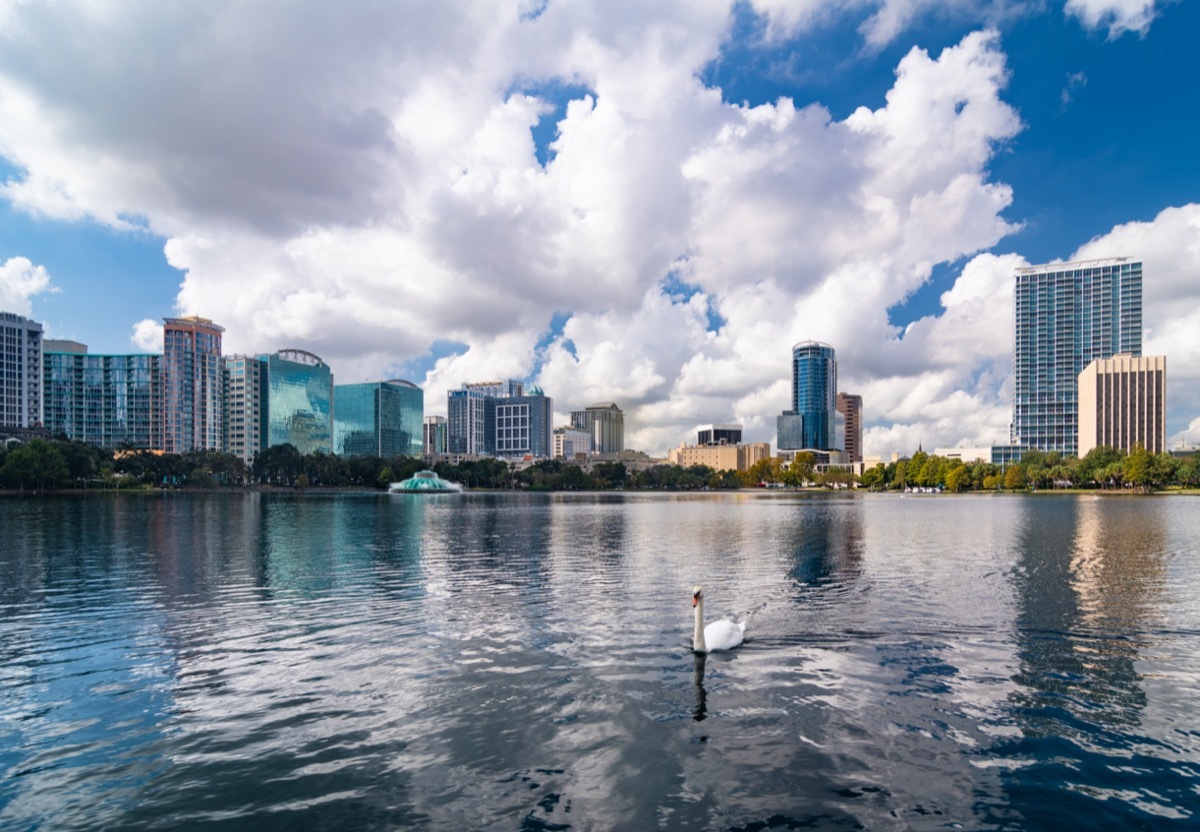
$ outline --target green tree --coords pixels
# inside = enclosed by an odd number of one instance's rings
[[[1102,484],[1107,481],[1106,472],[1109,467],[1123,459],[1125,455],[1123,451],[1110,446],[1097,446],[1089,451],[1076,465],[1075,482],[1084,485]]]
[[[945,488],[951,492],[958,493],[970,487],[971,479],[968,468],[960,462],[956,465],[952,465],[947,472],[945,476]]]
[[[859,481],[860,486],[865,488],[876,489],[883,487],[885,483],[886,473],[886,469],[883,463],[879,463],[873,467],[864,471]]]
[[[39,490],[51,489],[63,486],[70,482],[70,472],[62,453],[56,446],[41,439],[34,439],[9,451],[6,456],[3,468],[0,472],[0,479],[11,487],[15,487],[22,490],[28,488]]]
[[[1020,465],[1013,464],[1009,466],[1004,475],[1004,485],[1007,490],[1018,490],[1024,488],[1026,484],[1025,476]]]
[[[1124,471],[1124,480],[1131,485],[1147,493],[1151,490],[1154,480],[1154,458],[1140,443],[1136,443],[1125,460]]]
[[[279,485],[295,485],[298,477],[304,470],[304,459],[296,447],[288,443],[268,447],[256,455],[253,466],[254,476],[261,482]]]
[[[377,487],[384,490],[388,489],[392,482],[396,481],[394,478],[394,473],[391,467],[385,465],[378,473],[375,479],[375,483]]]

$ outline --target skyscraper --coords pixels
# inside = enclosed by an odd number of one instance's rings
[[[163,395],[163,450],[172,453],[184,453],[193,449],[222,450],[224,439],[224,367],[221,355],[222,328],[204,317],[164,318]]]
[[[602,402],[590,405],[584,411],[573,411],[570,416],[570,423],[573,428],[586,432],[591,436],[593,452],[601,454],[610,453],[619,453],[624,450],[624,426],[623,413],[614,402]]]
[[[836,410],[845,417],[845,450],[849,462],[862,462],[862,422],[861,418],[862,404],[862,396],[855,394],[849,394],[838,392]]]
[[[837,448],[837,367],[834,347],[815,341],[805,341],[794,345],[792,353],[792,413],[802,418],[800,447],[808,449],[832,450]]]
[[[1014,412],[1011,435],[1012,443],[1074,457],[1077,452],[1078,426],[1078,376],[1095,359],[1107,359],[1120,352],[1140,357],[1142,344],[1142,263],[1124,258],[1112,259],[1059,263],[1018,269],[1015,278]]]
[[[423,448],[423,424],[424,394],[418,386],[407,380],[340,385],[334,386],[334,452],[345,457],[372,456],[390,459],[399,456],[420,456]]]
[[[266,447],[290,443],[303,454],[331,453],[333,448],[333,375],[328,365],[313,353],[297,349],[284,349],[265,357],[267,370],[266,377],[267,432]]]
[[[267,433],[266,374],[266,363],[263,359],[244,355],[234,355],[224,358],[227,374],[226,451],[238,457],[245,465],[251,465],[257,453],[265,449]]]
[[[510,380],[501,382],[467,383],[459,390],[448,391],[447,449],[450,454],[492,454],[502,456],[530,456],[548,459],[553,453],[552,422],[553,409],[551,400],[538,387],[532,387],[526,396],[523,384]]]
[[[553,456],[553,439],[552,426],[553,408],[552,401],[539,387],[533,386],[527,395],[503,397],[492,400],[490,408],[490,417],[494,424],[494,448],[490,450],[500,456],[531,456],[537,458],[549,458]]]
[[[1166,356],[1135,357],[1127,355],[1117,355],[1108,359],[1095,359],[1081,373],[1078,380],[1079,434],[1077,453],[1082,457],[1097,446],[1104,445],[1130,452],[1136,443],[1155,454],[1166,451]]]
[[[41,324],[13,313],[0,312],[0,426],[19,428],[41,427],[43,418],[42,389],[42,345],[43,329]]]
[[[488,453],[486,407],[489,397],[485,391],[464,385],[462,389],[448,391],[447,398],[448,415],[447,420],[447,451],[451,454],[477,455]]]

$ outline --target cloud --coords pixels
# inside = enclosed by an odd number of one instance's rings
[[[1021,225],[1007,216],[1014,194],[989,168],[1024,126],[1004,97],[1009,71],[995,30],[976,31],[936,55],[914,47],[898,63],[885,102],[837,119],[822,104],[782,98],[759,106],[733,105],[699,79],[729,36],[733,6],[726,0],[670,4],[551,3],[530,16],[524,3],[429,2],[332,11],[316,3],[281,6],[213,2],[191,7],[95,3],[11,6],[0,36],[0,154],[15,167],[0,196],[35,214],[148,229],[166,238],[165,258],[185,275],[175,311],[212,318],[224,326],[227,353],[306,348],[330,363],[339,382],[378,379],[421,366],[428,413],[445,412],[445,392],[471,380],[512,377],[539,382],[562,415],[595,401],[616,401],[627,413],[629,445],[661,453],[707,421],[743,421],[748,439],[774,441],[775,415],[789,405],[790,346],[813,337],[836,345],[843,389],[863,394],[870,453],[1001,439],[1011,412],[1011,277],[1022,258],[985,253]],[[868,41],[892,39],[919,14],[1016,15],[1032,4],[984,1],[954,10],[923,0],[851,0],[834,5],[754,0],[773,38],[821,26],[840,14],[871,17]],[[921,289],[939,263],[959,271],[938,312],[899,331],[886,313]],[[141,349],[160,349],[161,323],[133,323],[131,339]],[[532,129],[553,127],[551,153],[539,155]],[[1157,321],[1154,338],[1184,339],[1169,316]],[[551,321],[562,322],[561,334],[545,339]]]
[[[162,353],[164,337],[163,330],[163,320],[145,319],[134,325],[130,338],[131,343],[140,350],[149,353]]]
[[[1114,39],[1127,32],[1133,32],[1143,36],[1148,31],[1156,15],[1156,0],[1067,0],[1065,7],[1066,15],[1077,17],[1086,28],[1095,30],[1107,27],[1109,39]]]
[[[51,285],[49,273],[43,266],[34,266],[29,259],[22,257],[12,257],[0,266],[0,310],[28,317],[32,315],[31,299],[38,294],[58,291]]]
[[[1068,74],[1065,85],[1060,94],[1060,101],[1063,108],[1065,108],[1072,103],[1075,93],[1087,85],[1087,78],[1085,72],[1077,72]]]

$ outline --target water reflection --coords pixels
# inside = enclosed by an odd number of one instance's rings
[[[402,500],[382,495],[210,494],[6,503],[0,584],[0,827],[126,827],[276,824],[302,827],[559,828],[998,828],[1079,821],[1121,829],[1174,810],[1180,818],[1196,811],[1200,742],[1186,727],[1200,656],[1191,643],[1200,625],[1200,593],[1192,579],[1200,530],[1183,502],[970,497],[921,500],[770,495],[466,495]],[[751,614],[746,643],[731,653],[692,654],[690,586],[713,591],[713,614]]]
[[[699,652],[694,655],[694,680],[696,704],[693,714],[693,720],[698,722],[706,720],[707,712],[707,692],[704,686],[704,680],[707,657],[705,653]]]
[[[815,587],[849,582],[861,575],[865,540],[861,501],[850,499],[839,502],[831,500],[802,504],[803,511],[798,511],[791,530],[794,541],[794,564],[790,575],[801,584]]]
[[[1160,503],[1130,497],[1122,500],[1027,500],[1015,541],[1019,555],[1011,578],[1017,594],[1016,640],[1020,667],[1013,679],[1019,686],[1010,696],[1013,716],[1023,735],[1021,741],[1001,747],[1002,753],[1031,761],[1008,784],[1017,807],[1041,807],[1048,785],[1066,779],[1072,786],[1059,796],[1057,806],[1064,821],[1075,812],[1108,813],[1121,811],[1110,800],[1133,804],[1149,815],[1173,815],[1172,804],[1195,786],[1179,770],[1157,759],[1140,756],[1120,735],[1139,730],[1148,701],[1145,679],[1137,667],[1144,651],[1154,647],[1165,582],[1164,543],[1167,535]]]

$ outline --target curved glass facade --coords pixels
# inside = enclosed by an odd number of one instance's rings
[[[399,456],[420,456],[423,450],[423,391],[410,381],[397,380],[385,382],[338,385],[334,388],[334,452],[342,456],[376,456],[384,458]]]
[[[828,450],[837,448],[837,368],[834,349],[829,345],[814,341],[798,343],[793,349],[793,390],[792,413],[802,417],[801,448]]]
[[[267,401],[268,423],[267,447],[288,443],[304,454],[320,452],[331,453],[333,448],[333,377],[330,368],[315,355],[299,350],[284,350],[266,357],[267,369]]]

